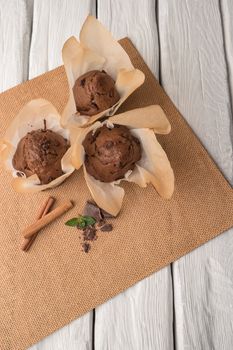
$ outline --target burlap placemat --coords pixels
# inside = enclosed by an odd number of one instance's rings
[[[166,112],[172,126],[171,135],[158,137],[167,153],[175,173],[176,181],[175,193],[171,201],[162,200],[152,187],[142,189],[132,184],[125,184],[126,194],[122,211],[119,218],[114,221],[114,231],[110,233],[101,233],[88,254],[84,254],[81,250],[77,230],[64,226],[65,220],[81,212],[86,201],[90,196],[83,178],[82,171],[76,172],[61,186],[49,192],[61,201],[65,198],[73,199],[76,204],[75,208],[65,216],[52,224],[39,235],[31,250],[27,254],[18,249],[21,240],[20,231],[33,220],[37,208],[48,194],[25,195],[14,193],[10,184],[11,180],[5,171],[0,173],[1,195],[0,214],[0,350],[21,350],[32,344],[147,276],[216,236],[233,225],[233,191],[182,117],[153,76],[136,50],[128,39],[124,39],[120,42],[131,58],[134,65],[146,74],[145,84],[131,96],[123,106],[121,111],[151,104],[160,104]],[[25,103],[34,98],[43,97],[51,101],[61,113],[67,98],[67,85],[63,66],[16,87],[0,95],[0,111],[1,133]]]

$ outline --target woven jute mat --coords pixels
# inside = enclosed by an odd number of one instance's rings
[[[114,222],[114,230],[110,233],[101,233],[88,254],[82,253],[77,230],[65,226],[64,222],[69,218],[82,212],[85,203],[90,196],[81,171],[75,172],[64,184],[49,192],[58,199],[58,204],[65,199],[73,199],[76,205],[70,212],[44,229],[29,252],[25,253],[20,250],[21,232],[23,228],[34,220],[36,210],[47,196],[48,192],[32,195],[16,194],[11,187],[11,176],[4,171],[0,172],[1,199],[0,208],[0,350],[13,350],[24,349],[127,288],[233,226],[233,191],[192,131],[152,74],[128,38],[120,42],[129,55],[134,66],[142,70],[146,77],[145,83],[122,105],[121,111],[153,104],[160,104],[165,111],[172,125],[172,132],[168,135],[158,137],[166,152],[174,170],[176,180],[174,197],[169,201],[161,199],[151,185],[144,189],[129,183],[124,184],[126,194],[121,214]],[[34,98],[42,97],[51,101],[60,113],[66,103],[68,87],[63,66],[7,91],[0,95],[0,113],[1,137],[8,125],[25,103]]]

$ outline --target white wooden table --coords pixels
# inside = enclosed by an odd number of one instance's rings
[[[3,91],[23,81],[34,77],[61,64],[61,49],[64,42],[69,36],[78,34],[85,17],[90,13],[97,16],[113,33],[116,38],[129,36],[165,89],[203,143],[229,181],[233,184],[233,159],[232,155],[233,127],[232,113],[233,99],[233,0],[59,0],[0,0],[0,89]],[[200,350],[233,350],[233,229],[148,278],[111,300],[33,346],[30,350],[151,350],[191,349]]]

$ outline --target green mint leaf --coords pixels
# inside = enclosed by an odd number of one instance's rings
[[[90,216],[80,216],[76,218],[73,218],[69,220],[65,223],[65,225],[73,227],[77,227],[81,229],[84,229],[85,227],[94,225],[96,223],[96,219]]]
[[[77,227],[82,229],[86,227],[86,223],[83,217],[81,216],[78,218]]]
[[[96,223],[96,219],[90,216],[83,216],[84,220],[85,220],[86,226],[91,226],[95,224]]]
[[[78,218],[73,218],[69,220],[64,224],[71,227],[73,227],[77,226],[78,222]]]

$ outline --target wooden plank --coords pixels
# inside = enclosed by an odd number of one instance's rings
[[[115,349],[118,350],[157,349],[164,350],[173,348],[173,335],[172,324],[173,320],[172,291],[170,267],[167,267],[143,281],[96,309],[95,326],[95,350]],[[158,76],[159,68],[159,59],[158,43],[156,21],[156,0],[149,0],[142,2],[130,0],[126,1],[122,0],[115,1],[111,0],[98,0],[98,19],[112,31],[113,35],[117,38],[129,36],[143,56],[154,73]]]
[[[63,350],[87,350],[92,349],[92,313],[89,313],[72,322],[66,326],[60,329],[54,333],[40,341],[40,342],[29,348],[28,350],[58,350],[56,349]]]
[[[171,268],[167,267],[138,283],[124,292],[95,309],[95,349],[98,350],[129,350],[154,349],[169,350],[173,349],[173,328],[172,293],[170,269]]]
[[[233,65],[232,61],[233,55],[233,35],[232,37],[233,29],[233,24],[232,20],[233,16],[233,2],[230,0],[223,0],[219,3],[220,5],[220,9],[222,18],[222,22],[224,39],[224,45],[226,57],[226,61],[228,70],[228,76],[230,93],[231,101],[231,112],[232,114],[233,106]]]
[[[95,10],[95,1],[90,0],[86,1],[66,0],[34,0],[33,17],[33,29],[30,56],[29,78],[31,78],[47,71],[61,64],[62,64],[61,55],[61,49],[66,39],[72,35],[79,35],[79,31],[82,24],[87,15]],[[70,323],[70,324],[54,333],[29,349],[33,350],[52,350],[56,349],[63,350],[86,350],[92,348],[92,323],[93,313],[91,312],[82,317]]]
[[[115,38],[118,39],[128,36],[143,56],[145,61],[156,77],[158,77],[159,69],[159,53],[156,18],[156,12],[157,0],[144,0],[143,5],[138,1],[130,0],[126,1],[120,0],[116,1],[112,0],[98,0],[97,12],[98,18],[112,33]]]
[[[31,33],[31,20],[30,16],[31,8],[29,3],[24,0],[8,0],[10,1],[0,0],[0,53],[1,51],[0,60],[0,90],[1,92],[27,79],[28,75],[28,57]]]
[[[194,130],[227,178],[232,181],[233,160],[232,155],[232,129],[231,122],[232,118],[226,62],[224,48],[224,40],[221,19],[221,13],[218,0],[209,1],[177,0],[164,0],[159,2],[159,25],[162,66],[161,75],[163,85],[188,122]],[[232,306],[233,308],[232,260],[233,242],[232,237],[233,229],[206,244],[173,264],[173,269],[175,304],[175,319],[176,343],[177,349],[231,349],[233,342],[233,334],[232,330],[233,320]],[[226,23],[226,27],[230,29],[230,25]]]
[[[229,180],[232,178],[232,149],[230,131],[230,103],[226,64],[224,53],[223,36],[218,0],[203,2],[166,0],[160,3],[159,9],[159,13],[162,71],[161,69],[162,84],[202,142]]]
[[[79,36],[80,29],[87,15],[91,14],[95,15],[95,0],[78,1],[76,0],[34,0],[33,19],[33,29],[30,56],[30,66],[29,75],[30,79],[62,64],[61,50],[64,43],[71,35]]]

